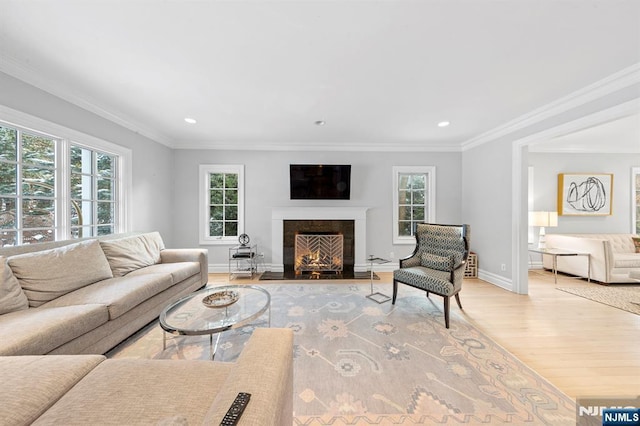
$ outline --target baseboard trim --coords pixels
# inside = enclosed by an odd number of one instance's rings
[[[488,282],[506,290],[513,292],[513,281],[504,277],[488,272],[484,270],[480,269],[478,272],[478,278],[484,281]]]

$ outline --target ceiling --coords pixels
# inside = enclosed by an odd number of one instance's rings
[[[640,63],[640,1],[634,0],[386,0],[262,1],[171,0],[0,0],[0,70],[174,148],[290,149],[453,150],[612,75]],[[186,124],[184,117],[196,118],[197,124]],[[437,127],[440,121],[450,121],[449,127]]]

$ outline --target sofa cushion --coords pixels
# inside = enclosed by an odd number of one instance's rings
[[[155,264],[160,263],[160,252],[164,247],[161,237],[158,233],[149,233],[113,240],[101,241],[100,244],[107,258],[114,277],[119,277],[138,269]]]
[[[452,296],[455,289],[454,286],[450,281],[450,272],[436,270],[420,266],[416,267],[402,268],[394,271],[393,275],[394,279],[414,287],[435,292],[441,295]]]
[[[631,253],[629,254],[617,253],[614,257],[614,268],[640,268],[640,254]]]
[[[106,358],[100,355],[72,356],[50,356],[30,356],[0,357],[0,371],[2,371],[2,384],[4,391],[0,393],[0,423],[10,425],[22,425],[31,424],[98,364]]]
[[[91,304],[102,304],[108,308],[109,319],[112,320],[128,312],[135,307],[172,286],[171,274],[147,274],[138,276],[132,275],[108,279],[80,289],[50,302],[42,307],[54,307]]]
[[[0,355],[43,355],[68,342],[94,329],[108,321],[108,312],[105,305],[84,305],[48,308],[43,307],[13,312],[3,315],[0,319]]]
[[[29,306],[28,300],[21,287],[18,281],[15,277],[7,263],[7,261],[4,257],[0,256],[0,315],[20,310],[27,309]]]
[[[113,276],[108,262],[97,240],[87,240],[58,248],[8,257],[8,263],[28,298],[30,306],[35,307],[82,287]]]
[[[104,424],[107,418],[109,424],[132,425],[132,418],[137,420],[133,423],[153,425],[172,416],[185,417],[189,425],[202,424],[202,420],[234,367],[235,364],[201,360],[157,360],[124,358],[107,360],[101,363],[36,421],[34,425],[43,424],[82,425]],[[206,391],[193,393],[197,389]]]
[[[129,273],[128,276],[140,276],[148,274],[162,274],[171,276],[172,285],[178,283],[190,277],[200,273],[200,262],[180,262],[178,263],[161,263],[145,267]]]
[[[424,252],[421,256],[421,266],[428,268],[435,269],[441,271],[451,271],[453,268],[453,257],[449,255],[450,256],[440,256],[435,254]]]

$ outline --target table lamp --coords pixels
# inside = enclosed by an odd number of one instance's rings
[[[529,226],[535,226],[539,227],[539,231],[538,248],[545,248],[545,227],[556,227],[558,224],[558,217],[557,212],[537,211],[529,212]]]

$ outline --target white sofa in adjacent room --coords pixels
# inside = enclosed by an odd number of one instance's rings
[[[640,272],[640,253],[636,252],[633,238],[639,236],[632,234],[546,234],[546,247],[586,252],[590,254],[591,268],[591,279],[603,283],[632,283],[639,284],[638,280],[629,277],[630,271]],[[588,266],[584,256],[575,256],[567,257],[563,256],[557,258],[557,271],[586,278],[588,274]],[[552,256],[543,256],[543,267],[552,270]]]

